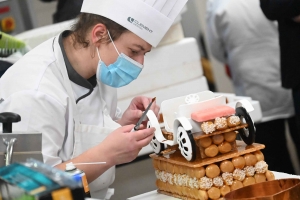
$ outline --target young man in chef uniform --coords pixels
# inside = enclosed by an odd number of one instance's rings
[[[143,68],[144,56],[152,47],[156,47],[188,0],[84,0],[78,20],[71,30],[67,30],[43,43],[31,51],[6,71],[0,81],[0,97],[4,100],[0,105],[0,112],[12,112],[17,113],[22,117],[21,122],[14,125],[13,131],[37,131],[43,133],[42,150],[44,162],[48,164],[64,170],[67,163],[107,162],[103,165],[83,165],[77,166],[86,173],[90,188],[92,197],[102,199],[109,199],[111,194],[108,187],[114,182],[115,170],[115,165],[129,162],[136,158],[141,148],[149,144],[156,129],[141,127],[139,131],[131,132],[133,128],[152,99],[140,96],[133,99],[123,114],[117,107],[117,92],[116,88],[124,86],[136,79]],[[159,107],[153,102],[151,109],[158,115]]]

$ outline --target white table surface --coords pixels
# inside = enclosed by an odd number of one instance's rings
[[[127,200],[178,200],[178,198],[173,197],[158,193],[156,190],[154,190],[140,195],[128,198]],[[275,175],[275,179],[292,178],[296,178],[300,179],[300,176],[296,175],[294,175],[278,172],[273,171],[274,175]]]

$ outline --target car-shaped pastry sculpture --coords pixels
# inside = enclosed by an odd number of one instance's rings
[[[205,91],[197,93],[166,100],[161,103],[161,113],[164,123],[160,123],[154,113],[150,109],[147,115],[149,121],[146,127],[156,127],[155,135],[150,143],[155,154],[160,154],[169,147],[177,146],[182,156],[188,161],[195,161],[197,152],[197,146],[200,148],[201,158],[212,157],[216,156],[221,153],[226,153],[235,149],[236,134],[238,133],[242,139],[247,145],[251,145],[254,141],[255,135],[255,126],[249,114],[254,109],[251,103],[246,99],[241,99],[228,103],[226,96],[209,91]]]

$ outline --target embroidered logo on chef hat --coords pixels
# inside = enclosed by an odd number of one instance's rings
[[[127,18],[130,23],[133,23],[134,21],[135,20],[131,17],[129,17]]]
[[[143,24],[131,17],[129,17],[127,18],[129,22],[141,29],[143,29],[150,32],[151,34],[153,31]]]
[[[96,14],[106,17],[119,24],[126,28],[140,37],[150,44],[155,48],[169,29],[180,12],[188,0],[84,0],[82,5],[81,12],[85,13],[89,13]]]

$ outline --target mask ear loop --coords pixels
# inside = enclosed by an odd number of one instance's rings
[[[120,54],[116,47],[114,43],[108,30],[107,29],[108,35],[114,47],[118,54],[119,56]]]
[[[96,47],[97,54],[100,62],[102,61],[100,55],[98,48]]]
[[[108,35],[114,47],[118,54],[119,56],[120,54],[115,45],[108,30],[107,29]],[[99,61],[102,61],[100,55],[99,50],[96,46],[96,50],[98,55]]]
[[[101,62],[102,62],[99,51],[100,50],[96,47],[97,54],[99,59],[100,65],[101,67]],[[96,71],[96,75],[100,74],[99,73],[100,67],[98,66]],[[98,80],[97,79],[97,81],[98,81]]]

